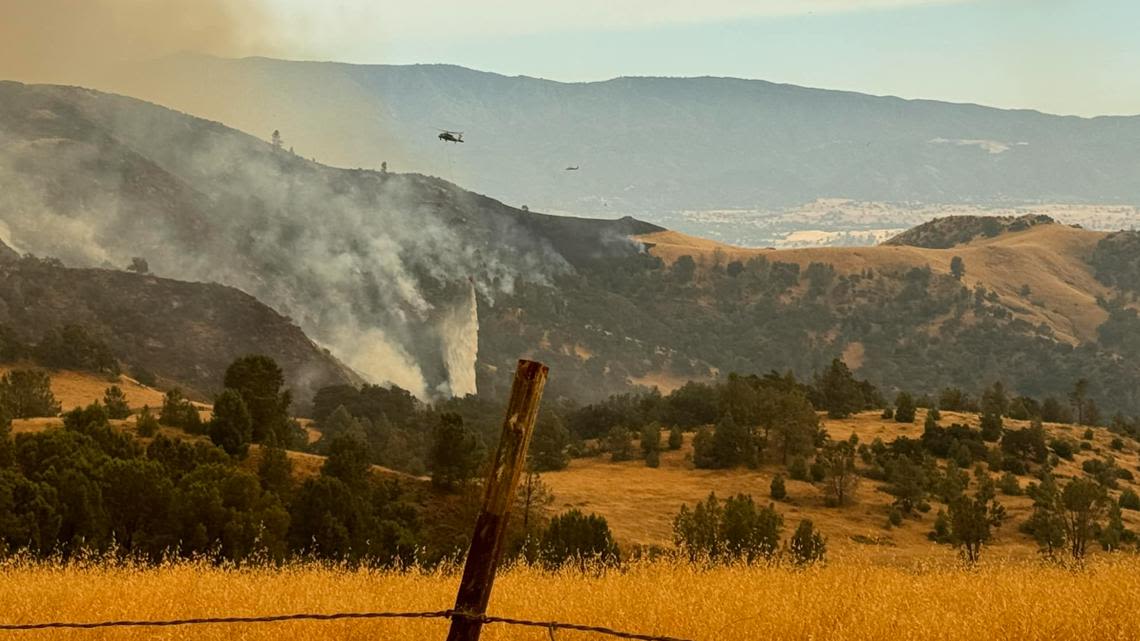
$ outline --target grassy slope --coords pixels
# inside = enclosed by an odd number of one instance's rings
[[[738,493],[751,494],[757,501],[768,502],[770,482],[777,473],[787,474],[782,465],[766,464],[755,470],[695,470],[691,463],[691,433],[680,451],[663,453],[659,469],[648,469],[642,461],[612,463],[606,458],[575,459],[566,470],[542,475],[556,497],[553,506],[557,511],[574,507],[605,516],[618,539],[625,544],[671,545],[671,522],[680,506],[702,500],[712,491],[722,498]],[[918,520],[905,520],[901,527],[886,529],[887,516],[892,497],[881,490],[884,484],[863,478],[858,488],[856,503],[842,508],[824,507],[822,488],[810,483],[787,480],[788,499],[776,505],[785,518],[785,534],[789,534],[801,518],[810,518],[828,537],[833,549],[848,555],[856,548],[872,547],[870,554],[879,560],[922,557],[952,557],[952,549],[927,540],[939,504]],[[880,438],[886,443],[899,436],[920,437],[925,414],[920,410],[916,424],[901,424],[881,419],[877,412],[866,412],[844,420],[824,420],[831,438],[845,439],[854,432],[864,444]],[[999,500],[1006,508],[1010,518],[997,532],[996,546],[1012,556],[1031,556],[1033,541],[1017,531],[1017,526],[1031,514],[1031,500],[1024,496],[1000,496]],[[1113,436],[1105,430],[1094,430],[1093,450],[1080,451],[1073,462],[1062,461],[1055,472],[1062,476],[1082,475],[1080,464],[1085,460],[1111,453],[1119,466],[1136,472],[1139,460],[1136,443],[1128,441],[1123,452],[1112,452],[1108,446]],[[1077,442],[1085,429],[1067,425],[1045,424],[1050,436],[1064,436]],[[941,424],[966,423],[978,427],[979,416],[943,411]],[[1124,517],[1130,529],[1140,528],[1140,514],[1125,510]],[[1024,427],[1028,423],[1006,419],[1006,428]],[[1019,479],[1023,488],[1033,479],[1025,475]],[[1131,484],[1121,480],[1121,489]],[[858,536],[864,543],[852,540]]]
[[[978,283],[998,293],[1016,315],[1036,325],[1043,322],[1051,327],[1059,339],[1074,343],[1096,339],[1096,329],[1108,316],[1096,303],[1097,296],[1109,296],[1109,289],[1096,281],[1086,259],[1104,234],[1052,223],[947,249],[932,249],[904,246],[814,248],[779,250],[739,248],[671,231],[660,232],[639,236],[640,240],[655,244],[650,252],[670,263],[683,255],[691,255],[698,261],[711,261],[720,255],[727,261],[763,256],[771,261],[797,263],[803,268],[813,262],[829,263],[840,273],[857,273],[864,269],[897,270],[928,266],[936,272],[947,273],[953,256],[962,256],[966,267],[964,284],[971,287]],[[1031,294],[1025,299],[1020,293],[1023,285],[1029,285]]]

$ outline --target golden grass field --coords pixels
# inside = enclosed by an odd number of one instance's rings
[[[642,564],[600,576],[566,572],[553,575],[527,567],[507,569],[498,578],[488,612],[493,615],[598,625],[634,632],[669,635],[701,641],[740,640],[941,640],[1078,641],[1140,639],[1140,618],[1134,615],[1140,599],[1140,558],[1124,555],[1098,559],[1079,571],[1030,562],[986,560],[975,570],[944,561],[892,568],[854,558],[803,571],[773,567],[731,567],[706,570],[663,562]],[[452,604],[459,577],[447,573],[352,570],[295,565],[277,569],[226,570],[203,564],[183,563],[148,569],[129,567],[65,567],[10,563],[0,567],[0,590],[7,604],[0,618],[4,623],[270,615],[295,612],[420,611],[448,609]],[[448,627],[444,620],[389,620],[377,621],[215,624],[184,628],[130,628],[121,630],[0,632],[0,638],[76,640],[255,640],[308,639],[442,641]],[[546,630],[485,625],[484,640],[548,641]],[[608,638],[596,634],[558,631],[558,641],[580,641]]]
[[[695,470],[690,461],[692,433],[688,433],[682,450],[662,452],[660,467],[652,470],[639,460],[615,463],[606,456],[572,460],[566,470],[541,475],[554,494],[553,510],[560,511],[574,507],[605,516],[618,541],[625,546],[642,545],[670,546],[672,542],[672,520],[682,504],[693,504],[713,492],[723,499],[738,493],[750,494],[757,502],[768,503],[771,479],[778,473],[788,475],[783,465],[765,464],[754,470]],[[829,549],[838,554],[856,553],[891,563],[916,559],[954,559],[952,548],[930,542],[927,537],[940,504],[935,503],[931,512],[888,529],[886,523],[892,496],[883,491],[884,484],[863,478],[858,487],[854,503],[841,508],[825,507],[822,487],[811,483],[786,480],[788,498],[775,504],[785,520],[785,534],[789,534],[802,518],[809,518],[829,538]],[[920,437],[926,411],[920,410],[914,424],[903,424],[881,418],[878,412],[864,412],[843,420],[821,419],[832,439],[845,439],[855,433],[863,444],[879,438],[888,443],[899,436]],[[1031,515],[1032,503],[1028,496],[998,496],[1008,513],[1007,522],[997,530],[993,548],[1009,558],[1031,558],[1036,554],[1032,539],[1017,531],[1017,525]],[[1078,452],[1073,461],[1061,461],[1054,472],[1060,476],[1082,476],[1082,461],[1111,454],[1119,466],[1136,471],[1140,463],[1135,442],[1128,441],[1123,451],[1111,451],[1109,444],[1114,435],[1098,428],[1091,443],[1093,449]],[[1045,424],[1049,434],[1079,441],[1085,428],[1059,424]],[[978,428],[978,415],[942,411],[941,424],[962,423]],[[1129,528],[1140,531],[1140,514],[1125,509],[1124,519]],[[1029,422],[1006,419],[1006,428],[1025,428]],[[1018,478],[1022,489],[1035,479],[1024,475]],[[1121,479],[1120,486],[1140,490],[1140,485]]]

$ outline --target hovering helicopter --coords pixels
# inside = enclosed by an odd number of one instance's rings
[[[568,166],[564,169],[567,171],[576,171],[580,169],[580,165],[575,165],[573,166]]]
[[[446,130],[438,130],[441,132],[438,136],[439,140],[447,142],[458,143],[463,143],[463,132],[457,132]]]

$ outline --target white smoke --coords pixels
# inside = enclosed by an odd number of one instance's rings
[[[373,382],[398,384],[422,398],[438,393],[474,394],[478,323],[475,291],[486,301],[512,291],[521,274],[540,282],[569,267],[551,247],[478,198],[443,182],[420,177],[326,168],[221,126],[133,100],[70,88],[0,86],[0,217],[14,246],[78,266],[126,266],[135,255],[146,258],[155,274],[185,280],[212,281],[238,287],[290,317],[312,337]],[[466,295],[458,308],[447,308],[448,292],[463,283]],[[32,106],[4,115],[9,91]],[[18,126],[9,128],[4,121],[10,116]]]
[[[452,396],[464,396],[476,393],[476,367],[478,347],[478,332],[479,328],[478,309],[474,281],[467,287],[467,294],[460,303],[448,310],[439,326],[441,338],[444,348],[444,361],[447,372],[447,392]]]

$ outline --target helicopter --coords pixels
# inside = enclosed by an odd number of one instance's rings
[[[580,169],[580,165],[576,165],[572,166],[567,166],[564,171],[576,171]]]
[[[439,140],[447,142],[458,143],[463,143],[463,132],[457,132],[446,130],[438,130],[441,132],[438,136]]]

